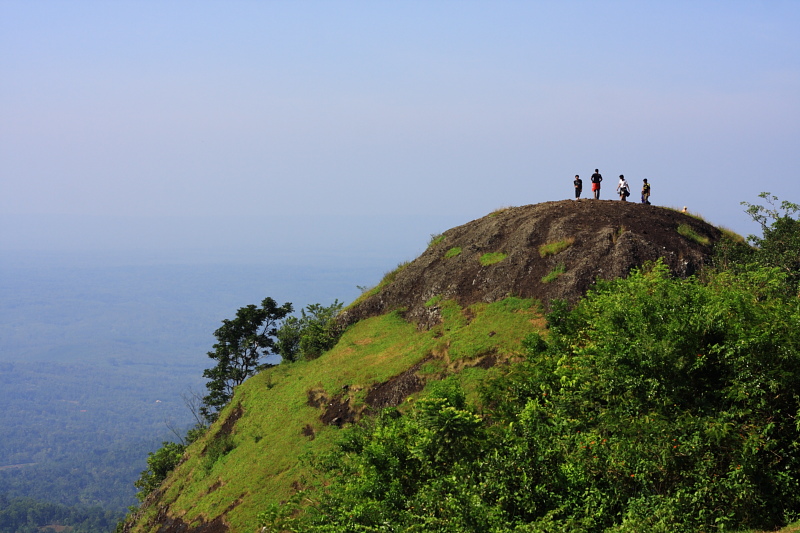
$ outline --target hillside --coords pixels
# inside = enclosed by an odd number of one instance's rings
[[[402,410],[427,393],[429,385],[445,378],[457,380],[473,402],[480,383],[503,372],[507,364],[524,354],[520,343],[530,332],[544,331],[543,308],[554,297],[575,303],[598,277],[608,279],[627,275],[631,268],[661,258],[673,274],[682,277],[693,275],[710,256],[713,244],[722,232],[703,221],[669,209],[630,203],[585,200],[553,202],[501,210],[436,236],[422,256],[390,273],[378,286],[363,295],[339,316],[348,328],[336,347],[316,360],[280,365],[254,376],[237,389],[235,397],[206,435],[190,447],[183,461],[126,525],[125,532],[195,533],[253,532],[259,512],[311,483],[312,470],[302,456],[330,449],[342,427],[382,408],[397,406]]]
[[[430,326],[439,320],[437,307],[425,304],[433,298],[444,300],[453,299],[464,307],[477,302],[492,302],[509,295],[537,299],[545,304],[555,298],[575,303],[597,278],[610,279],[624,276],[634,267],[661,258],[675,275],[685,277],[694,274],[708,259],[712,246],[722,235],[719,229],[699,219],[671,209],[629,202],[584,200],[574,201],[567,200],[503,209],[448,231],[432,239],[432,244],[419,258],[399,268],[390,285],[376,287],[343,313],[341,318],[345,324],[400,308],[406,309],[405,316],[413,321]],[[551,282],[542,281],[546,276],[562,265],[564,272]],[[678,229],[682,227],[691,229],[696,239],[681,234]],[[542,247],[548,244],[557,248],[543,257]]]

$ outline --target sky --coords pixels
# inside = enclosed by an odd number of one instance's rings
[[[381,1],[180,1],[0,0],[0,254],[20,250],[145,249],[149,247],[278,251],[350,249],[354,252],[414,253],[423,251],[428,236],[505,207],[571,198],[575,173],[587,180],[596,167],[607,180],[602,198],[611,199],[618,174],[624,174],[637,191],[643,177],[651,181],[653,204],[682,207],[744,235],[759,231],[739,202],[757,202],[761,191],[800,203],[800,2],[792,1]]]

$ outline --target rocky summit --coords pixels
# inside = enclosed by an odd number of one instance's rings
[[[626,276],[632,269],[660,258],[676,276],[685,277],[692,275],[709,260],[713,245],[723,235],[719,229],[697,218],[673,209],[630,202],[585,199],[557,201],[498,210],[484,217],[451,229],[434,238],[427,250],[415,260],[398,268],[391,282],[366,293],[340,317],[344,325],[399,309],[405,310],[405,317],[429,328],[439,321],[437,302],[453,299],[463,306],[479,302],[493,302],[510,295],[539,299],[546,307],[553,298],[574,303],[591,288],[596,279],[610,279]]]

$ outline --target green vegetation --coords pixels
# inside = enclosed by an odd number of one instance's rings
[[[747,208],[746,212],[761,226],[763,234],[761,238],[751,234],[747,240],[756,248],[755,259],[758,263],[779,268],[789,277],[791,289],[794,294],[800,294],[800,220],[791,217],[800,213],[800,205],[785,200],[776,205],[779,199],[767,192],[762,192],[759,197],[765,199],[769,206],[764,206],[742,202]]]
[[[501,214],[513,208],[511,207],[513,206],[504,206],[506,207],[501,207],[496,209],[489,214],[488,216],[493,217]]]
[[[119,512],[104,510],[97,506],[90,507],[86,506],[69,507],[57,504],[41,502],[31,499],[10,499],[0,493],[0,533],[49,533],[59,531],[70,533],[95,533],[112,531],[120,516]]]
[[[319,304],[311,304],[301,311],[301,317],[290,316],[284,319],[281,325],[276,332],[276,341],[275,352],[280,354],[284,362],[293,362],[299,359],[311,359],[317,357],[334,346],[342,332],[335,320],[336,316],[342,308],[343,304],[336,299],[332,305],[326,307]]]
[[[185,461],[170,474],[162,486],[162,501],[187,511],[184,520],[190,521],[200,516],[215,516],[236,500],[242,501],[228,517],[236,531],[248,531],[259,521],[258,516],[291,497],[293,482],[312,482],[312,466],[298,459],[309,451],[330,449],[341,430],[320,421],[321,408],[313,405],[316,398],[324,407],[338,395],[357,411],[363,408],[367,387],[388,380],[434,354],[435,358],[426,363],[425,372],[432,380],[453,374],[468,397],[477,402],[479,384],[500,369],[464,368],[481,357],[491,355],[501,361],[521,356],[524,352],[520,342],[525,335],[544,326],[539,307],[534,301],[509,298],[500,302],[475,305],[465,310],[452,301],[440,301],[444,322],[427,331],[422,331],[395,313],[360,321],[346,330],[335,347],[318,358],[279,365],[264,370],[237,387],[232,402],[220,412],[218,419],[189,449]],[[207,451],[229,418],[240,410],[243,414],[229,434],[233,447],[211,461]],[[143,521],[155,515],[156,509],[145,507]],[[260,487],[256,495],[241,497],[253,491],[253,487]]]
[[[170,472],[177,466],[181,459],[185,450],[185,445],[172,442],[164,442],[161,448],[156,451],[148,454],[147,463],[147,469],[141,473],[140,478],[133,484],[139,491],[136,496],[139,501],[142,501],[163,482],[169,472]]]
[[[424,306],[427,307],[432,307],[436,305],[441,301],[442,297],[441,295],[435,295],[425,302]]]
[[[550,255],[555,255],[567,249],[574,243],[575,239],[573,238],[568,238],[560,241],[549,243],[544,244],[540,246],[538,250],[540,257],[544,258]]]
[[[756,205],[747,211],[764,225],[763,238],[750,237],[754,249],[729,235],[717,247],[714,265],[692,279],[675,279],[661,261],[634,271],[625,279],[597,280],[589,294],[573,307],[555,300],[544,324],[538,303],[515,297],[462,309],[455,301],[433,296],[425,306],[438,305],[443,322],[422,332],[396,312],[354,323],[323,356],[269,368],[237,387],[232,400],[162,485],[161,502],[188,521],[221,515],[236,500],[237,506],[225,516],[234,531],[250,530],[343,533],[352,531],[531,532],[560,531],[596,532],[772,530],[800,518],[800,397],[795,390],[800,379],[800,299],[797,292],[800,273],[800,224],[790,217],[800,206],[784,203],[785,214]],[[428,381],[421,393],[407,393],[406,401],[340,429],[319,420],[320,408],[343,406],[340,416],[366,414],[367,390],[413,367]],[[153,506],[143,510],[142,528],[159,510]],[[564,272],[561,264],[545,279]]]
[[[363,301],[367,298],[377,294],[384,288],[393,282],[398,274],[404,270],[410,263],[409,260],[398,264],[396,268],[389,272],[385,273],[381,281],[373,288],[364,290],[361,295],[347,307],[352,307]]]
[[[459,247],[451,247],[444,255],[445,258],[448,259],[455,257],[461,254],[463,248]]]
[[[707,276],[707,281],[672,279],[665,266],[658,264],[622,280],[602,281],[573,311],[557,304],[548,319],[548,339],[536,334],[527,339],[528,359],[512,367],[507,374],[488,381],[479,404],[470,404],[457,384],[447,380],[404,414],[391,410],[344,432],[331,453],[317,455],[314,465],[325,479],[325,488],[311,489],[303,495],[314,502],[295,531],[343,531],[388,529],[411,531],[694,531],[739,528],[773,528],[795,519],[800,505],[800,463],[797,382],[800,377],[800,339],[789,325],[800,319],[800,302],[780,291],[787,278],[776,269],[763,268],[743,276],[722,272]]]
[[[698,234],[687,224],[680,224],[677,229],[678,233],[683,236],[699,244],[706,246],[710,244],[709,238]]]
[[[442,234],[431,234],[430,237],[429,244],[428,242],[428,247],[434,246],[444,241],[446,237]]]
[[[497,263],[505,259],[508,254],[503,252],[490,252],[482,255],[479,260],[482,266],[489,266],[493,264]]]
[[[566,272],[565,264],[559,264],[541,279],[542,283],[549,283],[554,281],[560,277],[560,276]]]
[[[210,379],[206,386],[209,392],[203,399],[203,404],[200,411],[206,420],[211,421],[215,420],[219,410],[229,402],[232,397],[234,388],[260,369],[259,363],[262,357],[272,353],[275,348],[276,323],[292,311],[292,306],[289,302],[279,307],[274,299],[267,297],[262,302],[260,308],[251,304],[238,310],[233,320],[223,320],[223,325],[213,333],[218,342],[214,346],[214,351],[208,353],[208,357],[218,362],[214,367],[203,372],[203,377]]]

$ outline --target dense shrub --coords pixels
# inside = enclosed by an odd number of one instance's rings
[[[407,416],[393,411],[346,432],[336,451],[316,463],[329,484],[299,531],[703,531],[746,527],[771,528],[795,519],[800,509],[800,404],[797,385],[800,380],[800,299],[786,297],[786,276],[776,268],[762,268],[736,276],[725,272],[707,275],[704,281],[672,279],[660,262],[623,280],[602,282],[573,310],[554,304],[547,338],[535,335],[526,340],[529,359],[485,387],[484,403],[493,409],[480,417],[452,386],[416,403]]]

